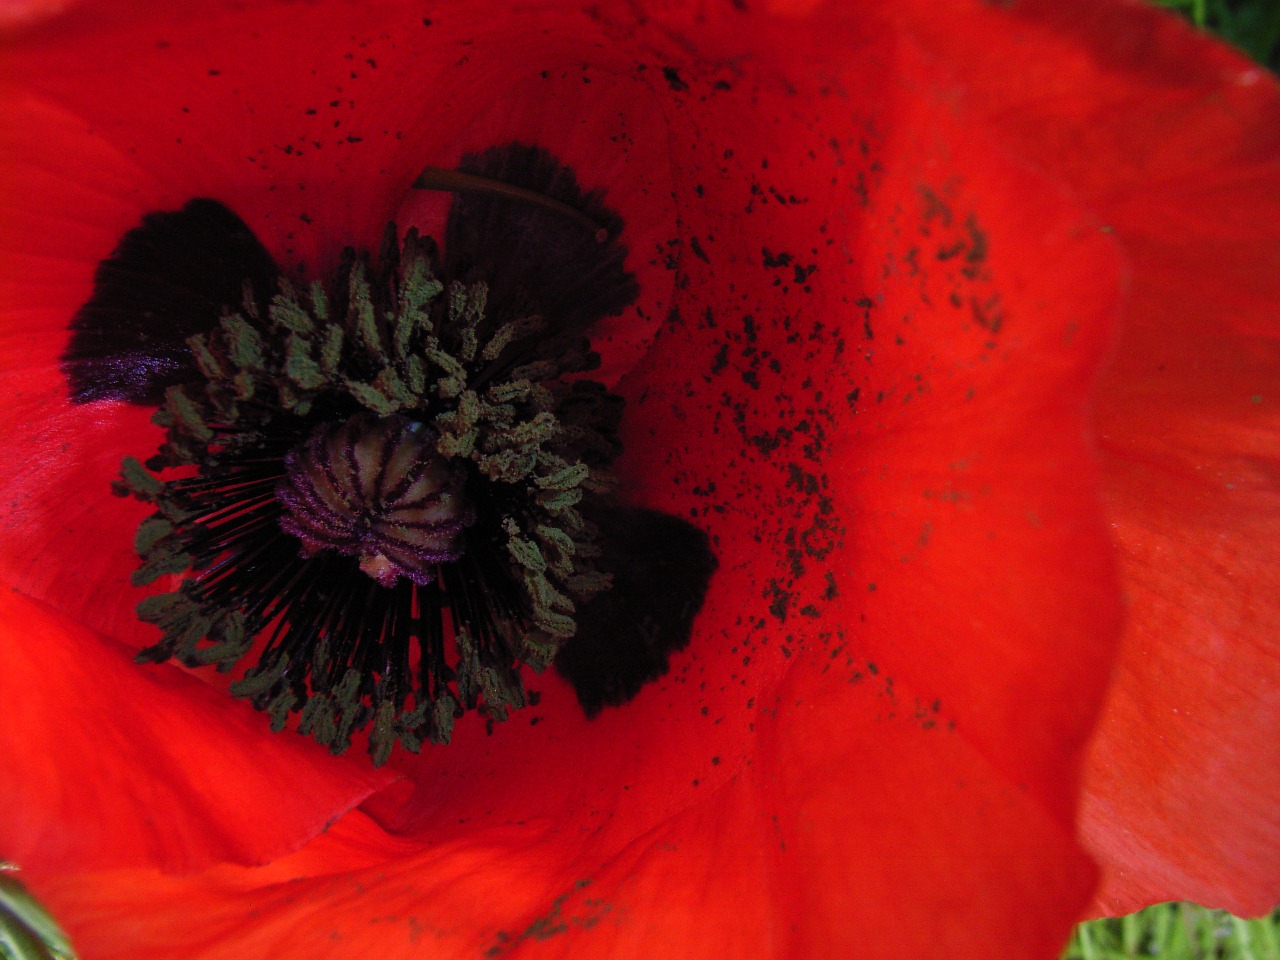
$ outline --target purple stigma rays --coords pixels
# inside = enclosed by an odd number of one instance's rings
[[[280,528],[302,541],[301,556],[308,557],[327,549],[359,558],[359,569],[388,588],[402,576],[424,587],[436,577],[435,565],[457,561],[462,553],[459,534],[475,520],[474,512],[463,499],[464,469],[436,453],[437,435],[427,426],[401,416],[378,417],[362,412],[343,422],[321,425],[284,459],[287,474],[275,491],[283,510]]]

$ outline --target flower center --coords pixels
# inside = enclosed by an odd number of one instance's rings
[[[455,717],[475,708],[498,720],[527,701],[517,667],[545,669],[576,630],[576,608],[610,586],[608,574],[596,568],[597,529],[579,507],[604,503],[610,485],[606,468],[619,451],[615,430],[622,403],[598,384],[569,376],[588,372],[598,360],[581,337],[557,338],[539,315],[489,318],[487,286],[437,280],[433,244],[411,230],[400,245],[390,225],[381,263],[352,253],[334,283],[300,293],[285,280],[265,308],[251,296],[212,331],[189,340],[202,380],[169,388],[155,421],[168,429],[167,442],[145,471],[136,461],[125,463],[124,488],[158,507],[138,532],[139,585],[182,572],[179,589],[144,600],[138,614],[164,634],[143,659],[230,666],[255,650],[259,660],[231,689],[270,713],[278,727],[299,712],[301,729],[339,751],[369,724],[374,758],[383,761],[396,740],[414,749],[424,740],[448,741]]]
[[[304,558],[326,549],[358,557],[360,570],[388,588],[402,576],[422,586],[432,582],[436,565],[458,560],[462,552],[460,534],[475,521],[475,514],[465,503],[463,493],[464,474],[460,466],[436,453],[436,435],[426,425],[398,416],[378,418],[363,412],[339,424],[320,424],[304,443],[285,456],[286,476],[274,493],[284,508],[280,528],[300,539]]]
[[[434,241],[389,225],[379,254],[349,250],[334,275],[299,288],[283,277],[250,229],[230,210],[211,200],[193,200],[178,212],[149,214],[98,268],[93,296],[77,314],[63,362],[75,403],[111,400],[153,404],[166,441],[146,463],[127,457],[115,490],[153,505],[134,538],[141,562],[131,582],[162,587],[136,608],[161,634],[137,659],[240,671],[229,690],[270,715],[274,730],[291,725],[338,753],[363,732],[375,763],[385,762],[396,743],[410,750],[449,741],[455,720],[474,710],[494,722],[537,698],[522,685],[523,667],[539,673],[554,663],[589,716],[633,697],[644,683],[666,672],[668,653],[685,645],[715,563],[706,535],[681,520],[616,502],[611,477],[623,401],[587,375],[600,363],[586,336],[594,320],[626,307],[638,292],[617,239],[622,223],[542,149],[513,143],[464,160],[465,171],[426,170],[419,186],[454,190],[441,261]]]

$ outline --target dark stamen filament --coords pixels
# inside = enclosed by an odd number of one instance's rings
[[[458,193],[473,193],[500,196],[533,204],[572,220],[588,229],[599,244],[608,241],[608,231],[577,209],[543,194],[500,181],[453,169],[426,167],[414,182],[413,188]]]

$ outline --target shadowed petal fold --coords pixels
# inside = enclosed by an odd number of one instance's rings
[[[124,648],[7,589],[0,596],[0,698],[5,704],[7,734],[0,739],[4,817],[0,827],[0,846],[5,858],[33,871],[59,873],[105,865],[154,865],[169,871],[188,871],[217,863],[261,863],[291,852],[394,778],[367,765],[337,760],[304,739],[271,735],[263,718],[243,710],[220,692],[174,668],[142,671]]]

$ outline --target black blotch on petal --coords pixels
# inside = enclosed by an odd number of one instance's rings
[[[214,328],[225,307],[239,308],[244,299],[244,282],[250,283],[258,302],[265,303],[277,289],[278,267],[248,226],[234,213],[216,200],[194,199],[179,211],[147,214],[139,226],[127,232],[112,253],[96,269],[92,296],[71,321],[71,339],[60,361],[74,403],[113,399],[156,406],[167,388],[198,376],[186,339]]]
[[[572,170],[554,159],[545,149],[523,144],[508,144],[463,157],[458,170],[539,193],[580,212],[597,225],[596,231],[568,215],[523,200],[492,194],[459,193],[451,204],[445,234],[446,275],[470,281],[484,280],[489,284],[488,315],[495,323],[536,312],[551,321],[553,336],[580,336],[594,320],[618,313],[636,299],[639,289],[634,277],[625,270],[626,248],[617,241],[624,225],[620,216],[605,206],[599,193],[582,191]]]
[[[579,702],[588,717],[595,717],[605,706],[619,706],[631,700],[645,684],[662,676],[668,671],[669,654],[688,645],[694,619],[700,610],[717,563],[707,534],[679,518],[647,509],[613,508],[591,517],[599,525],[604,553],[597,566],[613,575],[613,586],[579,608],[577,634],[562,648],[554,663],[559,673],[574,686]]]

